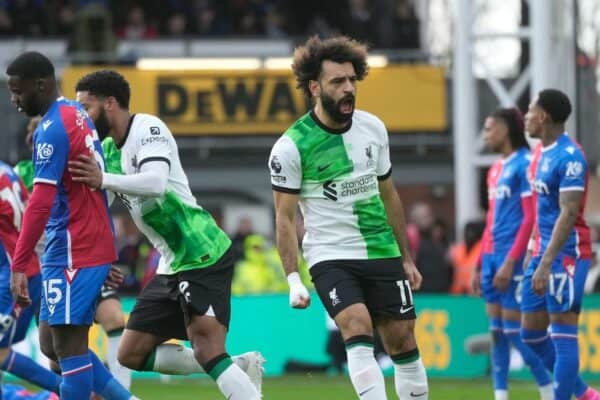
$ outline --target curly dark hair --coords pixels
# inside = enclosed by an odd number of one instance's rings
[[[368,73],[367,54],[368,56],[367,46],[357,41],[346,36],[338,36],[322,40],[317,36],[313,36],[307,40],[305,44],[296,48],[294,52],[292,68],[296,78],[297,84],[297,88],[302,89],[305,95],[310,98],[309,81],[314,80],[318,80],[322,67],[322,61],[329,60],[338,63],[352,62],[358,80],[364,79]]]
[[[106,98],[111,96],[115,98],[122,109],[129,109],[130,93],[130,86],[126,79],[118,72],[111,70],[100,70],[89,74],[80,79],[76,85],[76,91],[87,91],[92,95]]]
[[[526,139],[524,131],[524,121],[523,116],[520,110],[516,108],[500,108],[491,114],[491,118],[502,120],[508,129],[508,135],[513,149],[517,149],[524,147],[529,148],[529,145]]]

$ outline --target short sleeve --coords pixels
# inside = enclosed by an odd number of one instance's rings
[[[55,123],[44,125],[49,127],[44,131],[41,123],[37,133],[34,137],[33,155],[34,169],[34,174],[33,183],[46,183],[55,185],[62,180],[63,174],[67,164],[69,149],[69,141],[67,132],[62,125],[56,121],[52,121]]]
[[[585,191],[588,169],[587,161],[583,155],[579,150],[570,151],[567,149],[564,154],[565,154],[561,159],[559,167],[559,191]]]
[[[271,182],[273,190],[283,192],[296,194],[300,193],[302,178],[302,172],[300,154],[294,142],[288,136],[282,136],[275,144],[272,148],[268,163],[271,177]]]
[[[137,152],[136,154],[138,162],[138,170],[145,162],[152,161],[165,161],[170,167],[172,154],[170,140],[173,140],[172,134],[166,125],[159,118],[148,118],[141,123],[136,129]]]
[[[529,165],[531,160],[531,156],[527,154],[524,158],[520,168],[518,172],[519,184],[520,197],[527,197],[532,195],[532,191],[530,183],[528,179],[528,173]]]
[[[387,179],[391,174],[392,168],[390,158],[389,139],[387,130],[382,122],[379,128],[380,130],[379,135],[380,139],[378,160],[377,163],[376,172],[377,176],[380,181]]]

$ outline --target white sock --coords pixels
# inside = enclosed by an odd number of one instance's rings
[[[554,384],[550,383],[548,384],[543,386],[539,386],[538,388],[540,393],[540,399],[543,400],[554,400],[554,392],[553,385]]]
[[[155,354],[155,359],[153,367],[153,371],[169,375],[188,375],[196,373],[205,373],[204,369],[196,360],[193,349],[179,345],[173,344],[162,344],[156,347]],[[232,356],[232,361],[244,371],[248,368],[246,357]]]
[[[349,375],[355,390],[360,400],[385,400],[387,399],[383,374],[375,358],[372,345],[359,343],[347,348],[347,354]]]
[[[118,348],[122,333],[118,334],[119,335],[108,336],[107,362],[108,364],[109,370],[119,383],[124,386],[128,391],[131,386],[131,370],[123,366],[119,363],[117,358]]]
[[[508,391],[503,389],[496,389],[498,390],[494,390],[494,400],[508,400]]]
[[[227,400],[260,400],[261,397],[247,375],[235,364],[232,364],[220,374],[216,380],[216,382],[220,390]]]
[[[428,400],[428,385],[426,372],[424,366],[420,357],[418,359],[405,363],[399,363],[396,361],[394,366],[395,372],[395,386],[398,397],[402,400],[408,399],[415,400]]]

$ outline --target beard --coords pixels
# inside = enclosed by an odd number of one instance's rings
[[[30,96],[32,97],[25,98],[22,102],[17,105],[17,111],[25,113],[29,117],[35,117],[41,115],[41,108],[40,101],[36,97]]]
[[[110,126],[105,112],[102,108],[97,118],[94,122],[99,138],[100,141],[104,140],[108,135],[110,131]]]
[[[323,108],[327,113],[335,122],[340,123],[347,123],[353,116],[355,100],[355,96],[351,95],[346,95],[336,102],[333,98],[326,94],[322,92],[320,97]],[[342,112],[342,106],[346,104],[351,106],[351,112]]]

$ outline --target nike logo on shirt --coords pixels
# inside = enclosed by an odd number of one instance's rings
[[[318,172],[321,172],[325,170],[331,166],[333,164],[331,163],[321,166],[318,166],[317,168]]]

